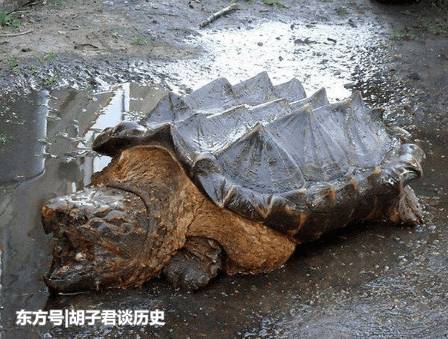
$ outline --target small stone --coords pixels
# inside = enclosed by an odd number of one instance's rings
[[[421,80],[421,78],[419,74],[415,72],[411,73],[408,76],[409,79],[419,81],[417,80]]]
[[[85,254],[81,252],[78,252],[75,256],[75,260],[79,262],[82,261],[84,261],[86,258]]]

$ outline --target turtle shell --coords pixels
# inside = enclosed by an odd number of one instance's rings
[[[168,93],[140,124],[127,122],[105,130],[95,141],[93,147],[98,152],[113,156],[125,148],[140,145],[150,145],[167,148],[183,167],[194,183],[217,205],[285,232],[297,233],[305,218],[316,217],[321,222],[335,223],[335,219],[348,220],[368,218],[374,201],[391,199],[422,172],[420,163],[424,155],[418,145],[402,144],[399,138],[388,133],[377,111],[370,110],[357,92],[348,99],[330,104],[323,88],[307,98],[302,83],[296,79],[274,86],[267,74],[263,72],[252,78],[233,86],[224,78],[217,79],[186,96]]]

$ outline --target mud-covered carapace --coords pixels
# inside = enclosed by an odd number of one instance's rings
[[[387,220],[393,223],[417,224],[422,221],[419,203],[408,183],[422,175],[421,162],[425,154],[417,145],[402,143],[399,135],[385,127],[378,112],[367,107],[358,93],[345,100],[330,104],[323,88],[308,98],[299,80],[294,80],[274,86],[265,72],[233,86],[225,79],[218,79],[184,97],[169,92],[141,123],[125,122],[103,131],[94,141],[93,150],[114,158],[105,169],[95,174],[91,186],[71,195],[52,199],[42,209],[44,228],[56,238],[52,266],[45,282],[52,290],[64,292],[113,287],[137,286],[152,278],[162,274],[176,286],[184,286],[195,289],[205,285],[222,270],[228,274],[268,272],[284,264],[298,245],[318,238],[329,231],[365,221]]]

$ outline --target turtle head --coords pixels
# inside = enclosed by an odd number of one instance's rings
[[[93,290],[108,287],[123,287],[142,284],[160,271],[170,258],[169,254],[162,251],[156,255],[148,249],[158,236],[158,225],[155,219],[147,216],[147,210],[141,198],[134,194],[120,189],[104,187],[93,187],[65,196],[50,200],[42,209],[42,219],[46,233],[52,233],[55,241],[53,252],[53,261],[49,272],[44,280],[52,292],[76,292],[84,290]],[[150,249],[157,250],[157,245]]]

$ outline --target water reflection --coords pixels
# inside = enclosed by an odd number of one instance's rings
[[[26,179],[33,177],[43,172],[45,161],[45,156],[44,152],[46,140],[48,105],[49,96],[47,91],[34,92],[24,97],[8,97],[1,101],[6,102],[0,109],[0,118],[1,122],[0,127],[0,182],[7,182]]]

